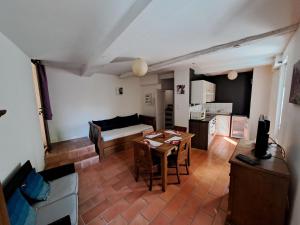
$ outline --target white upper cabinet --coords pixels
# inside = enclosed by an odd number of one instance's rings
[[[192,81],[191,90],[191,104],[200,104],[209,102],[213,102],[215,101],[215,97],[216,85],[213,83],[206,81],[202,80],[198,80],[196,81]]]

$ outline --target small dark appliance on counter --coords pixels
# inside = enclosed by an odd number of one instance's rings
[[[257,135],[256,139],[256,143],[255,147],[254,152],[255,157],[261,159],[268,159],[272,157],[272,155],[267,151],[268,149],[269,144],[268,142],[269,138],[269,134],[268,134],[270,127],[270,122],[265,115],[260,115],[258,123]]]

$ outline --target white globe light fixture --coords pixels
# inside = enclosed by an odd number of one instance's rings
[[[148,65],[147,64],[143,59],[139,58],[137,59],[135,59],[132,64],[132,71],[134,75],[139,76],[143,76],[147,73],[148,69]]]
[[[238,75],[237,71],[232,70],[232,72],[231,70],[228,74],[228,79],[231,80],[235,80],[238,76]]]

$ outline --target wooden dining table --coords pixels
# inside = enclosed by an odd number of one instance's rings
[[[162,191],[166,191],[167,189],[167,183],[168,167],[168,163],[167,158],[170,153],[178,147],[178,144],[176,144],[166,143],[167,140],[175,136],[179,136],[183,139],[188,139],[188,165],[191,165],[191,140],[194,135],[194,134],[182,132],[174,131],[175,135],[167,132],[171,130],[161,130],[151,133],[150,135],[157,134],[161,133],[161,135],[151,138],[148,137],[149,134],[144,137],[142,136],[135,139],[132,141],[139,142],[140,142],[146,139],[147,139],[162,143],[163,144],[157,147],[151,147],[151,144],[150,146],[153,151],[154,154],[158,155],[161,159],[161,166],[162,186]]]

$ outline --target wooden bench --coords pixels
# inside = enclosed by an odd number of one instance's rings
[[[140,133],[127,136],[107,141],[104,141],[101,134],[101,127],[96,125],[92,122],[89,122],[90,127],[89,134],[90,139],[95,145],[96,152],[99,154],[99,159],[102,159],[111,154],[115,152],[132,148],[133,146],[132,140],[136,138],[137,137],[142,135],[142,132]],[[139,117],[140,123],[152,126],[155,131],[156,129],[156,122],[155,117],[145,116],[143,115],[139,115]]]

